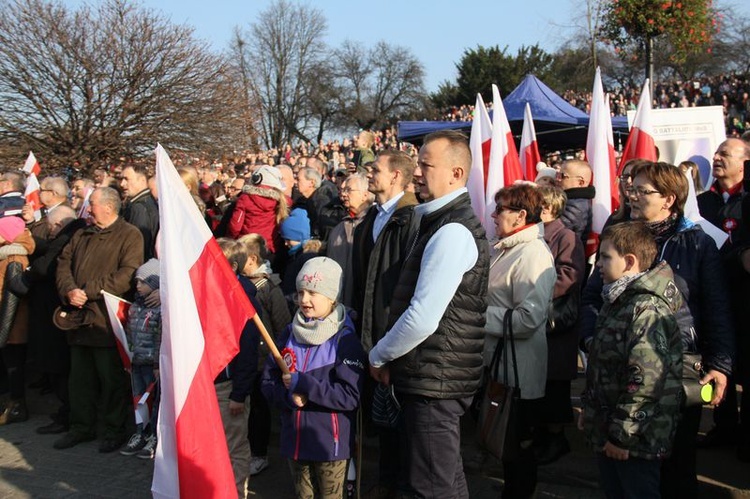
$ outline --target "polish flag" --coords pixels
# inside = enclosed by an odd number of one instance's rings
[[[486,182],[490,157],[490,148],[492,132],[492,124],[481,94],[477,94],[470,139],[470,147],[472,155],[472,164],[467,184],[473,210],[475,214],[485,227]],[[487,219],[492,223],[489,213]]]
[[[24,166],[23,171],[29,175],[33,174],[33,175],[37,176],[41,173],[41,169],[39,164],[32,151],[30,151]]]
[[[524,115],[524,119],[520,144],[519,157],[522,169],[525,174],[525,179],[532,182],[536,179],[537,171],[536,166],[541,160],[530,106],[527,101],[525,108]]]
[[[492,137],[489,168],[487,177],[485,214],[487,212],[490,223],[485,224],[488,239],[492,240],[496,236],[494,223],[489,216],[495,209],[495,203],[494,196],[502,187],[511,185],[517,180],[524,180],[518,153],[497,85],[492,84],[493,96],[493,112]]]
[[[609,102],[603,91],[600,69],[597,68],[593,87],[591,109],[586,148],[586,158],[593,172],[593,184],[596,190],[592,208],[592,233],[600,234],[608,217],[619,207],[619,194],[617,180],[615,154]],[[592,253],[591,249],[587,243],[587,255]],[[597,251],[594,246],[593,252]]]
[[[620,162],[618,173],[621,172],[626,162],[636,158],[652,161],[658,161],[656,152],[651,114],[652,105],[649,84],[649,80],[646,79],[636,111],[633,122]]]
[[[40,186],[36,174],[31,173],[27,179],[24,195],[27,204],[28,204],[34,209],[34,217],[36,221],[40,220],[42,216],[41,209],[42,211],[42,204],[40,200]]]
[[[106,291],[102,291],[110,323],[115,337],[117,341],[118,352],[123,363],[125,370],[131,372],[131,365],[133,354],[130,348],[125,329],[129,309],[132,303]]]
[[[161,398],[157,448],[152,490],[154,498],[237,498],[237,491],[213,383],[216,376],[239,351],[239,337],[245,325],[256,313],[165,150],[159,145],[156,149],[156,171],[159,199],[160,237],[160,291],[162,311],[162,343],[160,360]]]

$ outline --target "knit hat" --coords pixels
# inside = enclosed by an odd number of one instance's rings
[[[305,290],[318,293],[334,301],[338,299],[342,278],[342,267],[334,260],[327,257],[316,257],[307,261],[303,266],[297,276],[296,285],[298,291]]]
[[[275,167],[265,166],[260,166],[251,176],[251,181],[253,185],[259,185],[278,189],[283,192],[285,188],[279,169]]]
[[[25,230],[25,222],[21,218],[14,216],[7,216],[0,219],[0,236],[7,242],[12,242]]]
[[[555,180],[557,174],[557,170],[548,166],[545,162],[540,162],[536,164],[536,169],[538,173],[535,179],[535,182],[539,180],[540,178],[545,177],[550,177]]]
[[[296,208],[291,212],[289,217],[282,222],[280,230],[281,237],[286,240],[303,242],[310,239],[310,222],[306,211],[300,208]]]
[[[159,262],[156,258],[151,258],[136,270],[135,278],[142,281],[148,285],[152,290],[159,289],[160,283],[160,278],[159,273],[160,269]]]

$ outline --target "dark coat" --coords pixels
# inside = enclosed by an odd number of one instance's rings
[[[363,346],[367,352],[385,335],[390,308],[390,301],[399,278],[402,264],[408,250],[411,239],[416,230],[416,220],[413,216],[414,208],[418,203],[414,194],[406,191],[399,201],[394,212],[380,233],[377,241],[373,241],[372,236],[373,225],[378,212],[377,205],[370,208],[361,224],[357,226],[354,233],[353,256],[352,262],[354,278],[354,307],[358,316],[358,326]]]
[[[574,232],[564,226],[560,218],[545,224],[544,238],[553,256],[557,277],[553,293],[553,300],[548,322],[547,333],[548,360],[547,379],[564,380],[574,379],[577,375],[577,363],[578,337],[575,325],[577,321],[581,289],[585,276],[585,258],[583,244],[576,236]]]
[[[585,246],[592,226],[592,201],[595,195],[595,190],[594,186],[586,186],[588,187],[574,188],[565,190],[567,200],[564,211],[560,217],[564,225],[575,233]]]
[[[74,345],[101,347],[115,347],[115,340],[109,322],[103,297],[101,292],[106,291],[117,296],[123,296],[131,291],[134,273],[143,262],[143,237],[138,229],[120,217],[104,230],[92,225],[74,234],[70,242],[63,250],[59,258],[56,279],[58,292],[63,303],[68,304],[67,292],[80,287],[86,294],[89,299],[85,306],[95,317],[91,325],[68,332],[68,343]]]
[[[13,191],[0,196],[0,217],[9,216],[21,216],[21,210],[26,203],[24,195],[22,193]]]
[[[125,221],[137,227],[141,232],[143,237],[144,251],[144,258],[147,260],[155,257],[155,247],[156,239],[159,229],[159,223],[158,204],[151,194],[149,190],[144,190],[132,198],[125,206],[123,210],[123,217]]]
[[[86,220],[76,219],[65,227],[53,238],[45,241],[39,240],[29,268],[24,275],[24,280],[29,283],[29,298],[30,310],[29,327],[30,331],[29,344],[36,361],[44,372],[59,373],[66,372],[69,366],[69,357],[68,346],[64,332],[56,327],[52,321],[53,312],[61,303],[55,281],[58,264],[58,257],[76,232],[86,227]]]
[[[743,378],[741,382],[748,382],[750,376],[750,338],[741,332],[746,330],[750,315],[747,308],[750,301],[750,275],[741,264],[740,255],[750,244],[750,227],[743,211],[743,205],[750,197],[742,188],[739,192],[731,194],[725,202],[716,183],[711,189],[700,194],[697,199],[701,216],[730,235],[729,239],[725,242],[720,251],[724,267],[726,282],[728,287],[731,312],[731,317],[736,333],[738,355],[736,357],[738,371]]]

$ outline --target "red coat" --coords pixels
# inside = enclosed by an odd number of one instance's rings
[[[242,194],[237,199],[227,231],[228,236],[235,239],[250,233],[256,233],[264,237],[268,250],[273,253],[283,245],[280,234],[279,212],[286,213],[286,201],[283,193],[275,189],[262,186],[252,186],[245,188]]]

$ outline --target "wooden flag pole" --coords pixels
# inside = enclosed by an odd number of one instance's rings
[[[253,317],[254,322],[258,328],[273,357],[283,374],[290,374],[289,369],[277,348],[273,339],[262,322],[257,312]]]

